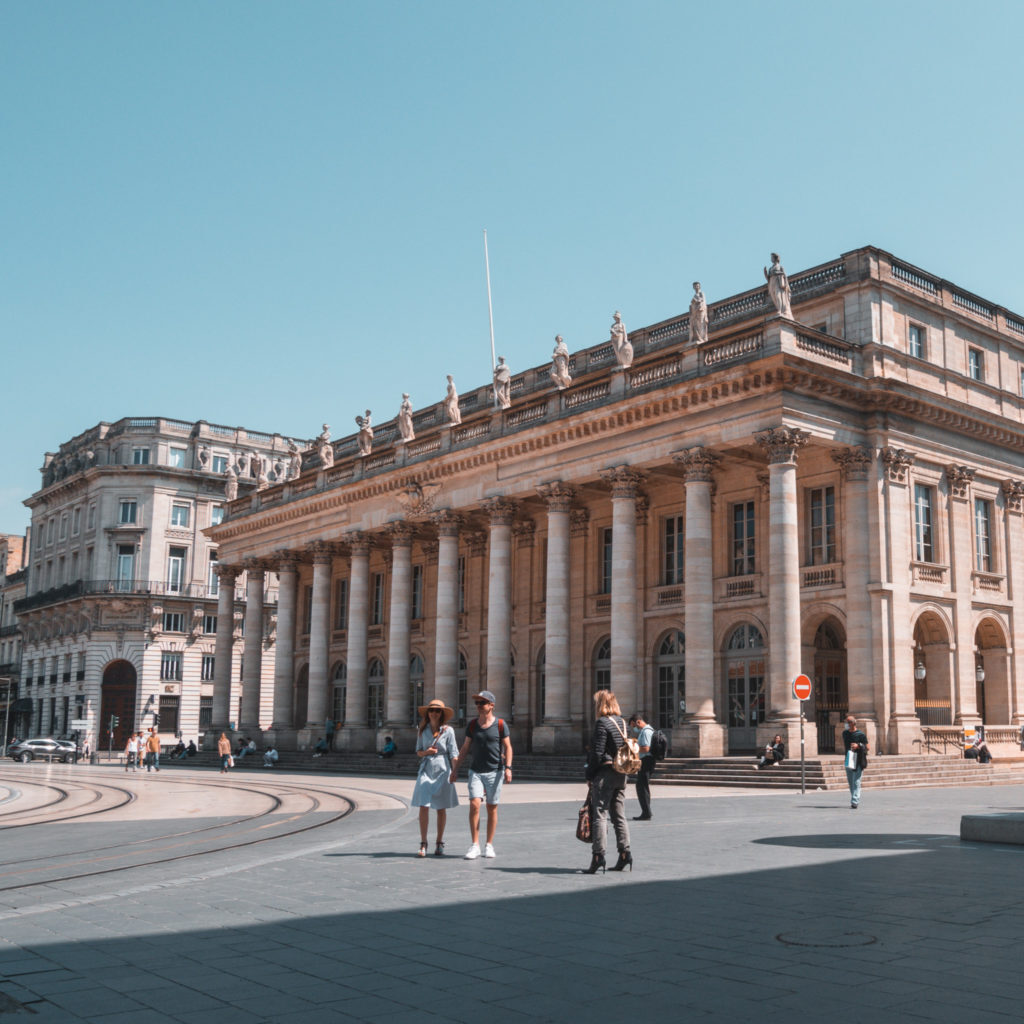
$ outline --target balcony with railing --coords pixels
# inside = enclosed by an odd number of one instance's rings
[[[101,579],[97,580],[81,580],[30,595],[17,601],[14,607],[17,615],[37,608],[83,598],[101,595],[115,595],[129,597],[157,597],[194,600],[217,600],[220,587],[197,583],[177,584],[159,580],[135,580]],[[245,589],[236,586],[235,601],[245,601]],[[267,591],[265,603],[276,603],[276,591]]]

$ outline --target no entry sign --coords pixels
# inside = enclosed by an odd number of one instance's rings
[[[801,674],[796,677],[793,682],[793,693],[795,698],[801,701],[809,699],[812,692],[812,683],[808,676]]]

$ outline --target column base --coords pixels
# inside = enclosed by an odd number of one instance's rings
[[[335,749],[344,752],[376,752],[376,730],[370,727],[346,726],[335,733]]]
[[[712,758],[726,756],[728,752],[728,732],[725,726],[715,722],[686,722],[671,729],[671,756],[684,757]]]
[[[582,728],[579,723],[548,723],[534,727],[532,731],[532,753],[546,755],[569,755],[580,754],[583,749]]]
[[[891,715],[888,725],[886,744],[887,754],[922,754],[922,724],[916,715]]]
[[[290,726],[272,726],[263,732],[263,750],[273,747],[279,750],[297,750],[297,730]]]
[[[766,746],[772,743],[776,734],[781,734],[785,747],[787,761],[799,761],[801,756],[800,733],[800,722],[798,716],[795,720],[790,718],[762,723],[757,728],[757,751],[760,755]],[[804,758],[816,758],[819,754],[816,723],[804,720]]]

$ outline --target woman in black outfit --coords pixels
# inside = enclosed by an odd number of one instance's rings
[[[589,755],[586,775],[591,784],[592,822],[592,861],[584,873],[595,874],[598,869],[605,870],[606,833],[609,814],[614,828],[619,859],[610,870],[621,871],[628,866],[632,870],[633,859],[630,850],[630,837],[625,812],[626,775],[616,771],[613,764],[616,751],[625,742],[627,731],[617,699],[610,690],[599,690],[594,694],[595,712],[595,724]]]

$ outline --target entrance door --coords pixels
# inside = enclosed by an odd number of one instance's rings
[[[299,672],[295,686],[293,722],[296,728],[301,729],[305,727],[307,723],[309,676],[309,665],[304,665]]]
[[[111,717],[116,716],[119,721],[113,732],[112,749],[119,751],[125,747],[130,732],[134,731],[137,681],[137,674],[134,666],[129,661],[119,660],[111,663],[104,670],[101,687],[101,705],[98,744],[100,748],[112,746],[109,731]]]
[[[764,721],[766,712],[765,675],[766,668],[763,639],[755,627],[746,624],[733,632],[727,648],[727,690],[729,741],[729,752],[752,752],[757,748],[756,728]]]

